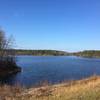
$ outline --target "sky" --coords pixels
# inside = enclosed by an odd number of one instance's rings
[[[20,49],[49,49],[69,51],[73,51],[90,50],[99,50],[100,48],[99,44],[100,42],[100,0],[0,0],[0,26],[5,32],[7,36],[13,35],[16,44],[15,48]]]

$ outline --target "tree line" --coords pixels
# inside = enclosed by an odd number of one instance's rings
[[[64,51],[50,50],[26,50],[16,49],[18,50],[14,49],[16,55],[31,55],[42,56],[51,55],[55,56],[59,56],[64,55],[62,56],[67,55],[68,55],[68,53]]]
[[[100,57],[100,50],[85,50],[85,51],[74,53],[72,54],[76,56],[91,57]]]

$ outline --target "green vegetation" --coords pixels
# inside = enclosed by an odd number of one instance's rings
[[[52,56],[70,56],[74,55],[75,56],[88,57],[92,58],[93,57],[100,57],[100,51],[98,50],[86,50],[84,51],[71,53],[64,51],[50,50],[30,50],[16,49],[10,49],[6,51],[8,52],[12,51],[16,54],[14,55],[27,55],[40,56],[47,56],[51,55]]]
[[[14,50],[16,55],[29,55],[42,56],[49,56],[47,55],[59,56],[64,55],[62,56],[68,55],[68,53],[64,51],[50,50]]]
[[[91,77],[87,79],[77,81],[73,81],[66,83],[64,83],[56,85],[48,85],[36,88],[32,88],[28,89],[22,88],[18,86],[13,86],[15,87],[9,86],[1,86],[0,89],[0,100],[100,100],[100,77],[98,76],[94,76],[92,77]]]
[[[15,56],[13,55],[15,55],[13,50],[12,49],[12,40],[13,39],[9,38],[10,39],[6,38],[4,31],[0,30],[0,77],[5,76],[9,74],[15,73],[21,70],[19,67],[17,67],[15,59]]]
[[[72,55],[85,57],[91,57],[89,58],[94,57],[100,57],[100,50],[86,50],[82,52],[72,53]]]
[[[8,49],[10,50],[6,50],[6,52],[14,52],[15,55],[27,55],[40,56],[50,56],[48,55],[55,56],[70,56],[74,55],[75,56],[88,57],[100,57],[100,50],[87,50],[79,52],[70,53],[65,51],[51,50],[30,50],[16,49]]]

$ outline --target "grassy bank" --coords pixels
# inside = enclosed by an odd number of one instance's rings
[[[94,77],[90,77],[90,78],[78,81],[73,81],[68,83],[64,83],[56,85],[49,86],[47,85],[42,87],[36,88],[32,88],[28,89],[22,88],[18,86],[13,87],[9,86],[1,86],[0,89],[0,100],[100,100],[100,77],[98,76],[92,76]]]

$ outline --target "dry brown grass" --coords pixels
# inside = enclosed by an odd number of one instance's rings
[[[56,85],[48,86],[48,85],[41,87],[37,88],[23,89],[18,86],[13,87],[9,86],[1,86],[0,89],[0,100],[100,100],[100,77],[98,76],[92,76],[94,77],[90,77],[90,78],[78,81],[73,81],[68,83],[64,83]]]
[[[13,100],[13,98],[17,97],[21,94],[19,93],[23,93],[21,92],[23,91],[21,87],[16,85],[17,86],[8,86],[6,85],[2,86],[1,84],[0,89],[0,100]]]

